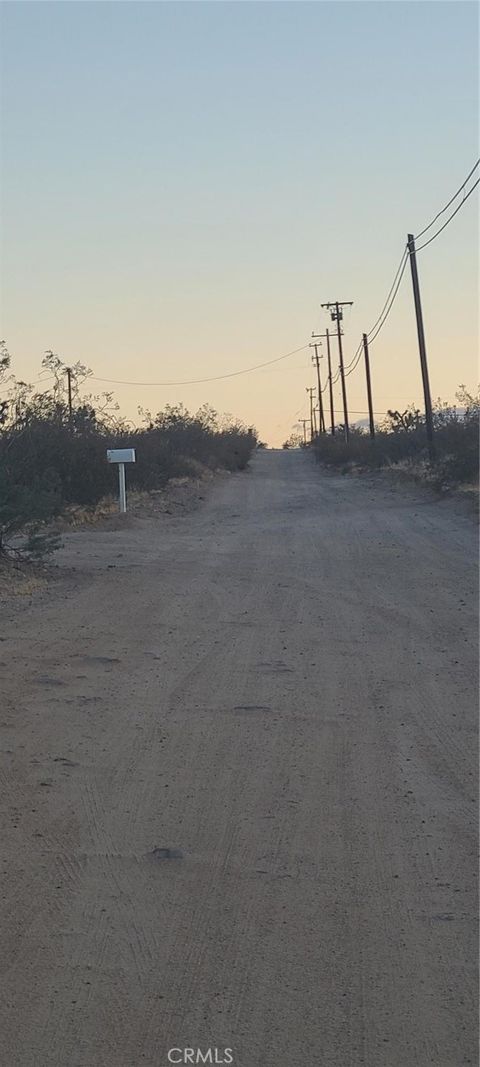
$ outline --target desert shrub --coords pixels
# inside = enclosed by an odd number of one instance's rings
[[[145,428],[131,430],[117,415],[109,397],[80,399],[75,388],[72,412],[68,407],[62,375],[63,365],[53,353],[48,353],[44,364],[55,376],[53,392],[35,393],[23,383],[13,382],[8,396],[0,400],[0,550],[11,543],[11,538],[22,531],[31,533],[29,552],[41,551],[41,525],[72,504],[94,507],[102,497],[117,492],[118,478],[116,467],[106,461],[106,449],[118,447],[135,447],[137,462],[129,468],[129,486],[149,490],[163,487],[172,477],[190,475],[205,468],[244,469],[256,444],[256,434],[230,419],[221,421],[214,410],[206,406],[193,416],[181,406],[166,408],[152,419],[148,414]],[[0,350],[0,380],[5,388],[11,359],[3,346]],[[90,372],[78,365],[84,378]]]
[[[0,557],[15,552],[15,537],[21,533],[26,533],[26,539],[23,550],[28,555],[38,558],[55,549],[59,543],[56,534],[50,534],[42,529],[44,523],[60,512],[59,480],[51,473],[46,473],[41,477],[33,480],[29,486],[14,481],[10,472],[0,469]]]
[[[327,465],[347,470],[352,466],[371,468],[380,468],[405,462],[429,467],[430,479],[434,484],[457,483],[474,481],[478,478],[479,460],[479,426],[480,404],[479,397],[468,394],[462,386],[456,396],[462,406],[461,410],[438,401],[434,409],[435,446],[436,456],[432,464],[429,460],[428,444],[424,417],[412,406],[403,412],[389,411],[386,420],[376,428],[375,439],[371,439],[367,431],[353,428],[350,432],[349,443],[345,441],[342,427],[337,428],[337,432],[334,436],[323,434],[315,440],[313,447],[318,460]]]
[[[284,449],[297,448],[304,447],[304,439],[302,435],[294,431],[283,443],[282,448]]]
[[[101,432],[71,432],[67,425],[48,419],[34,418],[21,429],[12,432],[6,441],[0,439],[0,465],[8,474],[11,481],[31,487],[44,477],[55,479],[58,487],[58,499],[60,507],[73,503],[88,505],[96,503],[100,498],[113,490],[115,486],[115,474],[106,462],[106,451],[110,440]]]

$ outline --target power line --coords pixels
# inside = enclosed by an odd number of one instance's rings
[[[387,319],[397,295],[403,276],[409,256],[408,246],[406,246],[403,253],[388,295],[381,311],[376,321],[367,334],[370,344],[375,340]],[[458,190],[445,206],[419,234],[418,238],[422,236],[450,206],[465,186],[480,163],[480,158],[471,170]],[[416,249],[417,252],[424,248],[436,238],[447,226],[464,204],[479,183],[480,179],[477,180],[464,198],[440,229],[427,241]],[[362,342],[360,344],[346,369],[346,376],[354,370],[358,364],[361,352]]]
[[[207,383],[224,380],[259,370],[277,363],[309,348],[306,344],[283,355],[250,367],[220,375],[188,380],[155,382],[140,382],[112,379],[89,375],[90,380],[111,384],[135,387],[173,387]],[[377,319],[367,335],[371,344],[377,337],[386,321],[395,301],[404,273],[409,254],[408,247],[404,251],[387,298]],[[462,184],[448,202],[434,217],[431,221],[417,236],[417,240],[431,228],[435,223],[448,209],[465,187],[480,163],[478,159]],[[463,206],[480,182],[480,177],[463,197],[461,202],[435,234],[415,250],[420,251],[433,242],[448,225]],[[351,360],[344,369],[344,378],[356,369],[361,358],[362,342],[361,342]],[[341,376],[341,368],[339,368],[330,384],[335,385]],[[329,383],[329,378],[320,392],[324,393]],[[53,378],[42,378],[43,382],[53,380]]]
[[[361,359],[362,353],[362,349],[359,350],[355,363],[351,368],[345,375],[345,377],[349,376],[352,372],[353,373]]]
[[[408,246],[402,258],[400,266],[397,272],[395,288],[390,290],[390,302],[386,308],[385,312],[375,332],[373,327],[368,336],[370,344],[371,345],[380,332],[389,315],[395,301],[405,270],[407,262],[410,257]],[[424,248],[429,244],[442,232],[457,213],[480,182],[480,177],[474,184],[468,193],[440,229],[427,241],[416,250],[417,252]]]
[[[358,410],[350,409],[352,414],[360,414],[369,415],[369,410]],[[388,415],[388,411],[386,412],[381,411],[377,411],[373,413],[376,415]],[[335,408],[335,413],[342,414],[341,410]]]
[[[354,355],[347,365],[345,369],[348,370],[348,369],[352,364],[358,355],[358,354],[361,350],[362,346],[362,342],[361,341]]]
[[[376,339],[389,315],[395,301],[403,276],[409,256],[407,255],[404,259],[403,265],[390,301],[383,318],[372,337],[369,336],[370,345]]]
[[[92,375],[90,379],[111,384],[147,387],[158,387],[181,386],[195,384],[200,384],[222,380],[233,377],[252,372],[281,361],[308,348],[308,343],[283,355],[257,365],[237,371],[215,376],[189,380],[156,382],[137,382],[109,379],[99,377]]]
[[[451,205],[465,186],[480,163],[480,159],[478,159],[470,172],[462,184],[457,191],[451,198],[445,206],[443,207],[426,227],[416,235],[415,240],[417,240],[432,227],[437,220]]]
[[[408,249],[405,247],[392,284],[385,302],[379,316],[367,335],[371,343],[375,340],[389,314],[398,291],[399,286],[402,279],[408,257]],[[363,346],[363,339],[359,344],[352,358],[345,368],[345,376],[347,376],[355,370],[361,357]],[[370,336],[374,333],[373,337]]]
[[[390,299],[391,295],[396,283],[399,273],[403,267],[404,261],[408,255],[408,250],[405,246],[399,266],[397,270],[389,292],[382,309],[376,321],[367,334],[368,338],[373,333],[381,319]]]
[[[445,229],[458,212],[464,205],[468,199],[480,182],[480,177],[465,196],[452,214],[437,232],[427,241],[416,249],[417,253],[428,245],[438,237],[441,232]]]
[[[403,276],[409,256],[408,246],[403,255],[387,300],[376,323],[371,329],[368,335],[370,346],[380,332],[388,317],[395,301]],[[427,241],[416,249],[417,253],[429,244],[442,232],[457,213],[480,182],[479,178],[441,228]],[[358,353],[362,351],[360,345],[349,366],[348,374],[352,372],[358,364],[359,358]],[[356,360],[354,366],[350,366]]]

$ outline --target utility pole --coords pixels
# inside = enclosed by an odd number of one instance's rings
[[[315,348],[315,356],[311,359],[316,365],[318,386],[319,408],[319,433],[325,433],[325,425],[322,394],[319,360],[320,358],[318,352],[319,344],[315,343],[308,346]]]
[[[367,334],[363,333],[363,342],[367,390],[367,394],[369,414],[370,436],[374,440],[375,434],[371,385],[370,370],[368,346],[368,338]]]
[[[315,413],[313,399],[313,395],[315,391],[314,387],[308,388],[308,386],[306,390],[309,395],[310,401],[310,439],[311,443],[313,442],[316,430],[315,419]]]
[[[426,350],[422,310],[416,258],[415,239],[414,234],[408,234],[407,236],[412,278],[417,326],[417,330],[423,387],[425,408],[426,426],[430,461],[435,459],[434,429]]]
[[[325,337],[327,341],[328,376],[330,411],[331,434],[335,435],[334,401],[333,396],[333,384],[331,362],[330,337],[328,328],[324,334],[317,335],[312,332],[312,337],[317,338],[321,338]]]
[[[72,372],[71,368],[67,367],[66,369],[68,388],[68,399],[69,417],[69,421],[70,429],[72,429],[73,423],[73,416],[72,393]]]
[[[331,364],[330,341],[328,328],[326,329],[327,349],[328,366],[329,376],[329,391],[330,407],[331,429],[331,434],[335,435],[334,407],[333,394],[333,388]]]
[[[342,341],[341,342],[342,333],[340,324],[343,318],[343,306],[352,306],[353,302],[349,301],[337,301],[320,305],[328,309],[333,308],[330,313],[332,321],[337,322],[337,333],[339,350],[340,368],[340,374],[342,389],[343,408],[344,414],[345,438],[348,443],[349,437],[349,430],[348,411],[344,369]]]
[[[299,421],[302,424],[303,428],[303,437],[304,445],[306,446],[307,441],[306,428],[307,425],[309,420],[307,419],[303,419]]]

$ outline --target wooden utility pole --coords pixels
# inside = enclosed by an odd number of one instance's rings
[[[307,419],[303,419],[299,421],[302,424],[303,428],[303,438],[304,444],[305,446],[307,442],[306,427],[307,425],[309,420]]]
[[[313,347],[315,351],[315,354],[312,360],[316,366],[317,372],[318,391],[319,403],[319,432],[321,433],[325,432],[325,425],[323,403],[321,383],[320,368],[319,362],[320,358],[318,352],[319,344],[315,343],[308,346]]]
[[[329,332],[326,328],[327,350],[328,367],[329,387],[330,413],[331,423],[331,434],[335,436],[334,406],[333,393],[333,386],[331,364],[330,341]]]
[[[333,385],[331,361],[330,338],[329,331],[327,328],[325,334],[321,334],[319,335],[312,333],[312,337],[317,338],[321,338],[325,337],[327,341],[328,378],[329,390],[330,413],[331,429],[331,434],[335,435],[334,401],[333,396]]]
[[[368,338],[367,334],[363,333],[363,343],[365,363],[366,380],[369,415],[370,436],[374,440],[375,434],[371,385],[370,370],[368,346]]]
[[[337,323],[337,333],[339,352],[340,370],[340,374],[342,390],[345,436],[347,442],[349,439],[349,427],[347,397],[345,381],[342,340],[341,322],[343,318],[343,306],[352,306],[353,302],[349,301],[337,301],[320,305],[331,310],[331,319]]]
[[[315,391],[314,387],[308,388],[308,386],[306,390],[309,395],[310,401],[310,439],[313,443],[316,429],[315,420],[315,413],[313,399],[313,395]]]
[[[415,249],[415,238],[413,234],[408,234],[407,236],[412,278],[417,326],[418,341],[423,385],[427,436],[430,460],[435,460],[435,451],[433,417],[428,370],[422,310]]]

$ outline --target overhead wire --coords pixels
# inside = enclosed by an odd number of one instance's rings
[[[161,387],[180,386],[213,382],[246,374],[281,361],[290,357],[306,349],[310,346],[306,344],[275,358],[250,367],[220,375],[188,380],[176,381],[148,382],[135,382],[103,378],[92,375],[92,380],[115,384],[145,387]]]
[[[426,247],[436,239],[439,235],[449,224],[458,212],[464,205],[468,199],[480,182],[480,178],[478,178],[469,191],[464,197],[453,213],[449,217],[447,220],[431,238],[415,249],[417,253]]]
[[[148,382],[140,382],[106,378],[94,375],[89,375],[90,380],[111,384],[135,387],[169,387],[201,384],[224,380],[259,370],[277,363],[307,349],[310,344],[305,344],[280,356],[249,367],[219,375],[206,376],[202,378],[174,381]],[[480,163],[478,159],[460,187],[446,204],[416,236],[415,241],[423,236],[448,209],[463,190],[464,195],[460,203],[443,224],[431,237],[415,250],[419,252],[435,240],[449,224],[466,202],[480,182],[479,177],[466,194],[465,187]],[[377,338],[391,311],[399,289],[410,253],[407,245],[403,251],[401,260],[383,307],[376,321],[367,334],[370,344]],[[344,368],[344,377],[349,376],[357,367],[361,357],[362,343],[361,341],[354,355]],[[341,375],[340,366],[331,380],[332,386],[337,383]],[[330,374],[320,392],[324,393],[330,382]],[[43,377],[42,382],[54,379]]]
[[[375,332],[374,331],[374,326],[368,335],[370,344],[375,340],[387,319],[395,300],[405,271],[406,265],[410,257],[410,253],[407,246],[406,251],[402,257],[401,266],[397,272],[398,279],[396,282],[395,288],[390,290],[391,297],[390,302],[384,313]],[[463,206],[480,182],[479,177],[454,211],[440,228],[431,238],[415,249],[416,253],[420,251],[436,239],[439,235],[448,225]]]
[[[349,408],[349,414],[358,414],[369,415],[369,410],[363,410],[353,409]],[[388,411],[386,412],[380,411],[376,411],[372,414],[377,415],[388,415]],[[338,414],[343,415],[344,413],[342,409],[334,409],[334,414]]]
[[[361,359],[362,352],[360,350],[356,359],[356,361],[354,364],[344,375],[345,378],[349,376],[350,376],[350,374],[354,372],[359,363]]]
[[[410,254],[407,244],[403,250],[401,259],[387,297],[380,313],[376,321],[367,333],[370,345],[378,336],[390,313],[396,298]],[[479,158],[460,187],[443,208],[415,238],[417,240],[432,227],[437,220],[451,205],[465,187],[480,163]],[[480,177],[474,184],[446,221],[434,235],[416,249],[417,253],[426,247],[445,229],[464,204],[479,183]],[[345,376],[353,372],[359,361],[359,352],[363,343],[361,342],[356,352],[345,368]]]
[[[392,284],[387,297],[380,313],[376,321],[367,334],[367,338],[372,334],[381,320],[395,286],[399,274],[404,266],[404,262],[408,255],[408,248],[405,246],[399,266],[397,270]]]
[[[408,253],[404,258],[402,268],[390,299],[390,302],[384,313],[383,317],[379,323],[376,330],[373,334],[373,336],[369,335],[369,344],[372,344],[380,332],[388,317],[392,308],[399,290],[403,276],[409,258]]]
[[[344,370],[347,370],[351,365],[357,357],[358,353],[361,351],[363,344],[363,339],[359,344],[355,353],[351,360],[350,359],[349,363],[344,366]]]
[[[376,338],[388,316],[395,300],[403,275],[408,257],[408,249],[405,248],[388,294],[379,316],[367,335],[370,339],[371,334],[374,333],[371,342]],[[363,338],[359,344],[352,358],[344,367],[344,378],[348,377],[357,367],[361,357],[363,346]],[[340,366],[332,380],[332,385],[336,384],[341,375]]]
[[[92,375],[93,380],[110,384],[144,387],[168,387],[201,384],[223,380],[253,372],[281,361],[307,349],[310,345],[306,344],[278,357],[244,369],[224,374],[195,379],[176,381],[150,382],[136,382],[105,378]],[[409,256],[408,245],[404,250],[392,284],[379,316],[367,334],[370,344],[377,338],[389,315],[397,296]],[[417,252],[422,250],[435,240],[448,225],[463,206],[480,182],[480,177],[473,185],[452,214],[434,235],[416,249]],[[480,158],[476,163],[463,183],[447,204],[417,236],[416,239],[423,235],[448,208],[460,193],[480,163]],[[349,376],[356,368],[360,359],[362,343],[361,341],[355,353],[345,368],[344,373],[345,377]],[[336,384],[340,376],[340,367],[332,380],[332,385]],[[322,391],[327,387],[329,378]]]
[[[479,165],[480,163],[480,157],[474,165],[472,169],[464,180],[464,181],[457,191],[448,202],[437,214],[425,228],[416,235],[416,240],[420,239],[434,224],[441,215],[445,213],[460,193],[465,187],[467,183]]]

